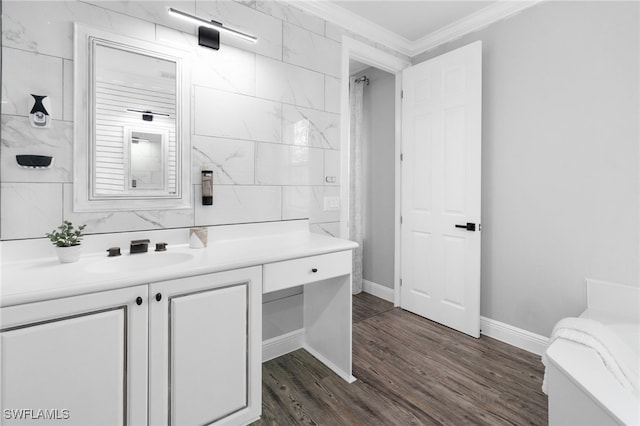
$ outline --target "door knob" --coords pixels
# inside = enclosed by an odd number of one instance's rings
[[[159,301],[157,302],[161,301],[162,297],[161,293],[157,293],[155,296],[156,301]]]
[[[476,224],[467,222],[465,226],[465,224],[456,224],[455,227],[458,228],[466,229],[468,231],[475,231],[476,229]]]
[[[136,299],[136,303],[137,305],[141,305],[143,301],[142,297],[138,296]]]

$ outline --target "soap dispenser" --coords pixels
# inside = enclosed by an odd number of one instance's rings
[[[51,126],[50,104],[48,96],[44,95],[39,95],[31,94],[34,100],[34,102],[29,114],[29,121],[32,126],[38,128],[47,128]]]
[[[202,173],[202,205],[213,205],[213,171],[209,170],[202,170],[201,175]]]

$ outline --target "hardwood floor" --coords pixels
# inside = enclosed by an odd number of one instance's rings
[[[354,324],[370,317],[393,309],[393,303],[367,293],[362,292],[352,297],[352,321]]]
[[[547,398],[541,391],[543,367],[538,356],[484,336],[475,339],[400,309],[371,295],[362,293],[353,297],[353,375],[359,379],[353,384],[346,383],[304,350],[296,351],[263,364],[263,417],[254,425],[407,425],[436,424],[451,425],[472,424],[495,425],[499,424],[532,425],[547,425]]]

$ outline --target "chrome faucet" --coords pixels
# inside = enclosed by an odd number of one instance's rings
[[[130,246],[130,254],[142,253],[146,253],[148,250],[148,246],[151,240],[147,239],[142,239],[140,240],[135,240],[131,241]]]

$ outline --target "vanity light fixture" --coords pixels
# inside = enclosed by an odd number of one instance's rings
[[[198,39],[199,45],[217,50],[219,49],[219,36],[221,32],[235,36],[252,43],[256,43],[258,39],[254,36],[225,26],[221,23],[214,21],[209,21],[199,17],[177,10],[173,8],[169,8],[168,11],[170,15],[195,23],[200,25],[198,29]]]
[[[145,121],[153,121],[153,116],[161,116],[170,117],[170,115],[165,113],[159,113],[148,110],[143,110],[133,109],[127,108],[126,111],[136,113],[141,113],[142,115],[142,119]]]

